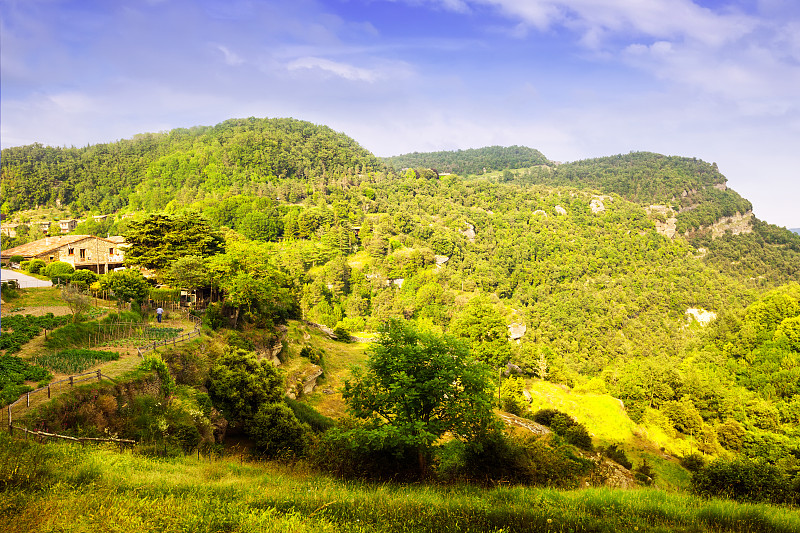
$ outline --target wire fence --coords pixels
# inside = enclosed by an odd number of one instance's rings
[[[182,333],[172,337],[154,341],[143,346],[138,347],[137,350],[139,357],[143,357],[147,352],[152,351],[162,346],[173,345],[173,346],[180,342],[183,342],[192,338],[200,336],[202,319],[188,312],[187,313],[187,319],[194,321],[194,328],[191,332]]]
[[[21,413],[30,409],[33,402],[34,406],[45,400],[45,395],[47,400],[69,388],[73,387],[78,383],[96,379],[99,381],[106,379],[116,383],[115,379],[103,374],[101,370],[97,370],[73,375],[66,378],[52,382],[40,388],[25,393],[14,402],[2,409],[0,415],[0,423],[10,431],[14,429],[22,429],[18,426],[14,427],[14,420],[19,417]]]

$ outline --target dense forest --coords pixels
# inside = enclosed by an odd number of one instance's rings
[[[561,164],[552,163],[536,150],[518,147],[412,154],[379,160],[352,140],[327,128],[289,119],[245,119],[78,149],[26,146],[2,151],[3,209],[10,216],[39,205],[61,206],[73,214],[125,212],[135,215],[128,220],[112,215],[99,230],[124,233],[132,244],[127,263],[154,270],[158,282],[178,287],[204,289],[212,298],[205,318],[213,328],[244,332],[267,331],[293,317],[325,325],[342,336],[379,331],[391,318],[402,317],[423,331],[463,339],[475,357],[495,371],[512,362],[525,376],[619,397],[632,421],[650,425],[686,443],[686,454],[693,449],[712,455],[736,454],[766,460],[796,474],[800,417],[800,236],[753,218],[744,234],[713,237],[708,228],[720,220],[749,212],[752,204],[728,188],[715,163],[643,152]],[[659,217],[646,210],[652,204],[663,204],[677,217],[678,236],[670,239],[655,229]],[[509,342],[507,325],[521,323],[528,329],[518,342]],[[706,326],[693,319],[690,310],[710,311],[716,319]]]
[[[382,159],[388,165],[399,171],[404,168],[426,168],[433,169],[440,173],[453,173],[465,176],[470,175],[478,175],[494,170],[525,168],[540,165],[553,165],[542,153],[535,149],[519,146],[504,147],[498,146],[476,149],[422,153],[416,152]]]
[[[259,192],[268,183],[293,178],[308,183],[320,178],[344,177],[349,173],[376,170],[380,165],[377,159],[350,138],[326,127],[291,119],[260,119],[227,120],[215,126],[173,130],[162,133],[137,135],[133,139],[78,148],[45,147],[40,144],[4,149],[2,156],[3,210],[7,213],[49,205],[68,205],[74,215],[88,211],[106,214],[128,206],[132,209],[158,210],[174,199],[181,201],[202,197],[207,193],[225,193],[230,190]],[[285,191],[291,201],[306,194],[304,186],[298,191]]]

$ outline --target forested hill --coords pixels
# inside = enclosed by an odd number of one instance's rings
[[[726,186],[726,178],[719,172],[716,163],[710,163],[694,158],[669,156],[648,152],[633,152],[629,154],[590,159],[560,165],[552,169],[538,167],[527,170],[522,176],[534,183],[552,186],[568,186],[593,189],[607,194],[615,193],[629,200],[643,205],[659,204],[671,206],[677,216],[677,230],[681,233],[697,230],[724,218],[746,213],[752,210],[752,204],[737,193]]]
[[[230,119],[215,126],[174,129],[170,132],[141,134],[127,140],[78,148],[45,147],[39,144],[3,149],[2,154],[3,206],[7,213],[47,205],[69,205],[74,214],[86,211],[109,213],[131,204],[134,209],[159,210],[178,196],[183,200],[228,192],[232,188],[240,192],[258,193],[259,185],[288,178],[312,180],[318,177],[331,178],[376,170],[383,166],[378,159],[352,139],[327,127],[289,118],[273,119]]]
[[[383,159],[387,164],[397,170],[404,168],[427,168],[434,169],[441,173],[454,173],[465,176],[482,174],[489,171],[508,169],[516,169],[540,165],[553,165],[539,150],[521,146],[502,147],[498,145],[476,149],[422,153],[417,152],[385,158]]]

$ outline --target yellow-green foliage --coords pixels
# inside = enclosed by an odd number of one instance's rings
[[[441,487],[433,486],[345,483],[307,473],[300,464],[292,468],[273,464],[243,463],[238,458],[210,460],[193,456],[169,460],[149,458],[108,448],[82,447],[61,443],[42,446],[34,443],[14,447],[23,462],[34,457],[46,466],[59,465],[39,478],[36,491],[24,486],[8,486],[0,492],[0,532],[88,531],[131,532],[145,531],[240,532],[488,532],[605,532],[688,531],[788,532],[800,529],[800,512],[794,509],[711,500],[645,489],[624,491],[601,488],[572,491],[502,487],[489,489],[463,486]],[[10,448],[7,434],[0,435],[0,450]],[[6,464],[0,460],[0,480],[5,473]]]
[[[657,473],[656,485],[661,488],[687,488],[689,483],[688,473],[674,462],[667,459],[660,453],[646,453],[642,449],[660,450],[674,457],[682,457],[698,451],[697,446],[693,441],[680,438],[667,418],[658,411],[650,409],[646,411],[641,425],[635,424],[628,416],[621,402],[608,394],[599,394],[591,392],[580,393],[578,388],[574,389],[544,381],[533,380],[526,385],[533,398],[530,408],[533,412],[545,408],[555,408],[568,414],[586,426],[596,445],[614,443],[621,444],[637,467],[645,456]]]

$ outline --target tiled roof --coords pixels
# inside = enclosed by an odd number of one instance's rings
[[[109,242],[105,239],[89,235],[65,235],[63,236],[46,237],[35,241],[2,251],[2,258],[9,258],[15,255],[20,255],[24,257],[35,257],[58,249],[63,246],[87,239],[99,239],[100,241]]]

